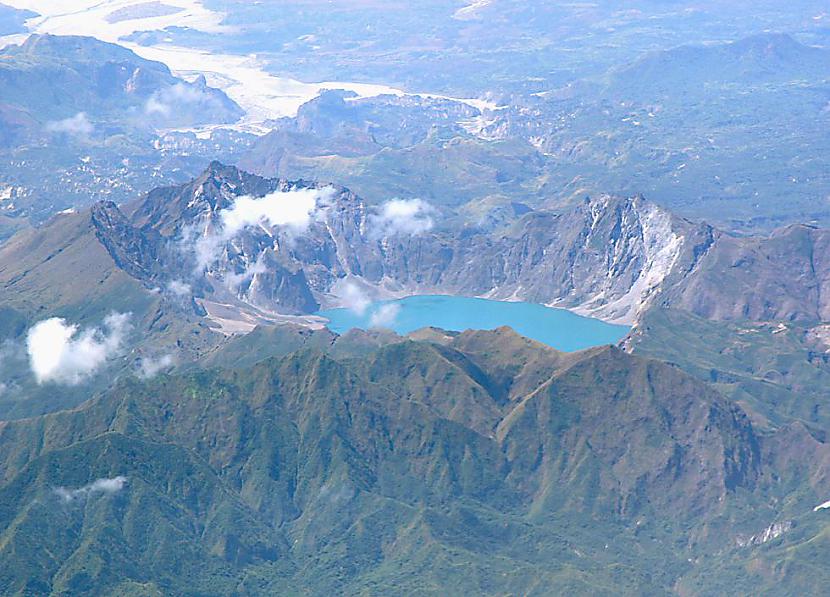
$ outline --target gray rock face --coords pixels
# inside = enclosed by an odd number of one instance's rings
[[[322,305],[343,305],[342,282],[354,280],[371,295],[380,296],[434,292],[528,301],[562,306],[611,321],[631,323],[651,304],[681,308],[710,319],[825,320],[830,314],[827,299],[830,280],[829,234],[804,226],[785,229],[768,238],[738,238],[674,216],[641,198],[600,197],[586,200],[564,211],[530,211],[501,232],[475,228],[448,231],[440,227],[417,234],[394,233],[377,225],[377,212],[348,190],[314,183],[260,178],[214,162],[202,176],[187,185],[154,190],[122,214],[112,205],[97,206],[93,212],[98,236],[122,268],[135,277],[162,286],[174,280],[187,281],[198,295],[242,303],[266,311],[287,314],[313,313]],[[316,201],[301,229],[264,220],[251,222],[227,234],[223,218],[241,196],[249,199],[289,191],[317,193]],[[201,255],[207,247],[211,255],[206,263]],[[300,201],[295,194],[284,200]]]
[[[790,226],[764,238],[737,238],[718,234],[717,241],[684,278],[667,291],[663,301],[665,305],[682,308],[709,319],[766,321],[775,320],[808,322],[827,321],[830,316],[830,235],[829,231],[806,226]]]
[[[519,299],[574,308],[611,320],[632,321],[641,308],[650,302],[684,256],[684,235],[690,236],[694,228],[639,198],[629,199],[604,197],[594,200],[588,200],[566,212],[532,212],[522,217],[503,235],[472,230],[460,235],[440,233],[409,239],[385,239],[382,245],[383,261],[379,264],[381,278],[394,280],[409,289],[481,295],[501,299]]]

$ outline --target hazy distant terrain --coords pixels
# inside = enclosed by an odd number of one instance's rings
[[[22,207],[32,195],[55,210],[86,202],[83,194],[127,199],[161,181],[181,181],[203,169],[212,158],[236,162],[252,143],[251,132],[261,135],[277,128],[278,146],[270,149],[266,136],[240,163],[262,174],[314,178],[347,184],[371,201],[378,196],[419,196],[456,205],[472,200],[471,211],[478,213],[480,204],[565,202],[589,193],[640,194],[679,213],[738,230],[769,229],[796,222],[828,223],[826,126],[829,110],[826,6],[819,2],[801,2],[784,10],[775,3],[685,3],[638,2],[623,9],[609,2],[587,5],[540,2],[426,2],[400,11],[388,3],[297,2],[273,11],[271,3],[190,3],[80,4],[73,13],[62,13],[44,3],[18,1],[19,6],[43,15],[28,22],[37,32],[90,35],[125,45],[143,57],[167,63],[189,82],[203,73],[209,85],[223,89],[244,111],[231,118],[201,111],[199,120],[156,121],[141,143],[128,149],[134,168],[102,163],[94,148],[74,144],[58,156],[41,158],[20,139],[8,141],[22,148],[9,156],[1,184],[12,187]],[[297,125],[271,122],[274,118],[295,116],[300,105],[325,88],[347,88],[363,96],[391,93],[434,94],[463,99],[443,115],[428,104],[408,108],[406,131],[395,128],[399,112],[349,115],[347,133],[312,124],[323,112],[309,109]],[[58,159],[70,180],[32,180],[16,172],[15,165],[31,160]],[[1,100],[6,120],[19,129],[26,121],[9,99]],[[56,196],[67,181],[73,190],[70,200]],[[385,118],[394,126],[379,138],[376,133]],[[467,177],[488,188],[469,187]],[[57,79],[49,93],[62,93]]]

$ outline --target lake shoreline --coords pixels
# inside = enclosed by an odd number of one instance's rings
[[[428,326],[458,332],[470,329],[492,330],[504,326],[510,327],[520,334],[562,351],[570,352],[608,344],[617,344],[626,337],[631,330],[631,326],[611,324],[596,318],[584,316],[567,309],[519,301],[502,301],[484,298],[447,295],[412,295],[407,297],[376,301],[318,311],[315,315],[328,320],[327,327],[339,335],[351,329],[389,329],[403,336]]]

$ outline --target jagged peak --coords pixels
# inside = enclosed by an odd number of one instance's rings
[[[267,178],[247,172],[237,167],[214,160],[196,177],[190,181],[176,186],[167,186],[154,189],[133,203],[129,210],[133,215],[133,223],[139,227],[150,226],[165,229],[165,234],[172,232],[180,225],[204,214],[214,214],[232,204],[237,196],[263,197],[271,193],[303,189],[319,189],[332,186],[338,190],[340,199],[360,202],[359,198],[347,189],[328,183],[301,179]]]
[[[642,194],[638,193],[634,195],[622,195],[611,193],[601,193],[593,196],[589,195],[584,198],[584,203],[594,205],[602,204],[603,205],[621,205],[635,207],[659,207],[659,205]]]
[[[610,194],[602,194],[595,196],[586,196],[580,207],[586,218],[594,226],[599,220],[610,217],[617,219],[626,217],[626,214],[635,214],[638,219],[645,215],[651,216],[658,215],[666,219],[673,224],[677,219],[673,214],[658,204],[645,198],[643,195],[625,196]]]
[[[302,179],[266,178],[239,168],[233,165],[228,165],[214,159],[203,172],[189,183],[185,183],[182,188],[192,187],[195,191],[201,186],[212,185],[218,188],[225,187],[232,189],[244,187],[248,188],[252,187],[261,189],[262,193],[252,192],[254,196],[275,190],[311,188],[319,188],[330,184]]]
[[[189,186],[195,190],[201,187],[212,186],[218,188],[224,185],[233,187],[241,183],[245,178],[256,176],[243,171],[232,165],[226,165],[219,161],[214,160],[196,177],[190,183],[186,183],[180,187],[186,190]]]
[[[217,160],[212,160],[203,172],[201,176],[211,177],[212,176],[239,176],[242,171],[235,166],[231,165],[227,165]]]
[[[127,224],[128,220],[117,204],[109,200],[103,200],[95,203],[91,206],[89,212],[92,223],[98,228],[102,226],[110,226],[117,223],[118,225]]]

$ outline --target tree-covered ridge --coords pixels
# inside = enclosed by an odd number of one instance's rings
[[[422,593],[668,593],[676,582],[697,582],[700,568],[744,557],[767,544],[738,546],[777,520],[796,521],[800,537],[822,520],[812,506],[830,487],[823,474],[830,452],[819,439],[757,432],[742,411],[679,369],[608,348],[564,355],[503,330],[452,335],[426,331],[421,341],[399,339],[364,351],[337,342],[329,349],[307,348],[236,369],[197,370],[144,382],[129,378],[76,409],[0,426],[0,586],[5,594],[125,594]],[[794,470],[792,452],[809,446],[818,461]],[[740,580],[754,587],[770,586],[770,579],[759,573]],[[798,485],[785,504],[775,500]]]

